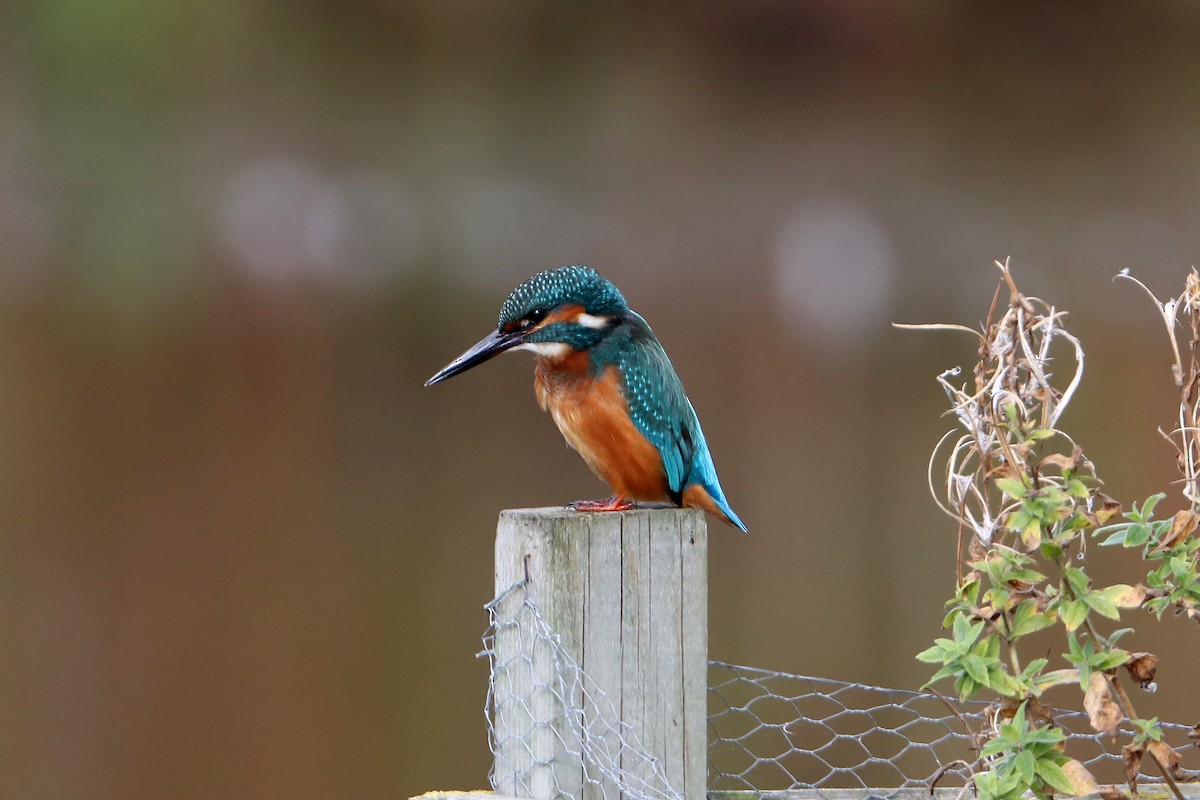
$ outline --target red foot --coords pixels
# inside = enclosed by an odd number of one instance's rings
[[[568,504],[567,508],[584,512],[611,512],[632,510],[636,508],[635,504],[629,501],[621,494],[600,500],[580,500]]]

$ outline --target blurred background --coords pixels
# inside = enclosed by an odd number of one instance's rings
[[[1172,487],[1173,455],[1155,431],[1175,418],[1168,345],[1154,308],[1132,285],[1110,280],[1128,266],[1164,296],[1177,292],[1200,251],[1200,10],[1190,3],[771,0],[617,3],[322,0],[42,0],[0,5],[0,797],[19,798],[379,798],[486,785],[485,664],[479,661],[497,511],[607,494],[534,404],[531,358],[513,354],[431,390],[422,381],[494,326],[498,305],[517,282],[542,268],[586,262],[613,280],[656,328],[699,410],[728,495],[752,530],[746,538],[714,522],[711,540],[711,657],[755,666],[915,689],[930,673],[912,657],[935,637],[953,584],[954,524],[937,513],[924,485],[928,453],[949,424],[935,374],[974,358],[969,336],[896,331],[891,321],[981,321],[999,278],[991,260],[1011,255],[1021,288],[1066,308],[1089,353],[1084,384],[1064,422],[1122,502]],[[1138,710],[1191,724],[1200,714],[1191,683],[1200,635],[1192,624],[1139,620],[1136,647],[1161,653],[1160,692]],[[1137,579],[1137,560],[1118,560],[1124,580]]]

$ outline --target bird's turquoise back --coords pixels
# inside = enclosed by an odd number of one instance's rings
[[[697,416],[667,355],[644,319],[629,310],[621,327],[595,347],[592,356],[593,369],[601,370],[611,365],[618,367],[624,383],[624,393],[634,425],[657,449],[662,459],[672,497],[677,502],[686,488],[695,485],[702,486],[728,520],[745,532],[746,527],[730,506],[723,492]]]

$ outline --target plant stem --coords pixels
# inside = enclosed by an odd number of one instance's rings
[[[1138,719],[1136,711],[1128,694],[1116,676],[1106,674],[1106,678],[1114,692],[1125,716],[1131,721]],[[1147,747],[1145,751],[1157,766],[1165,781],[1177,800],[1185,800],[1183,795],[1177,783],[1166,767],[1152,750]]]
[[[1147,752],[1157,766],[1165,781],[1175,796],[1176,800],[1186,800],[1173,776],[1153,751],[1147,750]]]
[[[1136,712],[1130,699],[1124,688],[1115,675],[1105,675],[1118,700],[1126,717],[1131,721],[1138,719]]]

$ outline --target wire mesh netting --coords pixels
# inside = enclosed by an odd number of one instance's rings
[[[486,606],[490,621],[481,656],[488,658],[491,666],[487,707],[490,746],[494,757],[489,779],[497,794],[514,797],[652,800],[682,800],[683,794],[669,783],[662,761],[645,750],[636,731],[622,719],[612,699],[587,675],[551,628],[520,582],[502,593]]]
[[[710,662],[709,681],[709,786],[713,789],[902,788],[965,785],[969,764],[978,759],[972,735],[990,728],[989,702],[956,703],[931,693],[892,689]],[[1133,730],[1126,725],[1117,740],[1092,731],[1086,713],[1059,711],[1053,718],[1068,734],[1067,752],[1085,765],[1101,784],[1124,781],[1122,747]],[[1188,760],[1197,758],[1188,738],[1191,726],[1163,724],[1165,738]]]
[[[883,688],[709,661],[708,684],[708,786],[709,790],[876,789],[879,796],[914,787],[963,786],[977,757],[977,736],[993,726],[994,705],[983,702],[957,703],[932,693]],[[682,792],[669,781],[661,759],[645,751],[638,732],[624,722],[613,700],[582,670],[519,583],[488,604],[490,622],[481,656],[490,659],[491,673],[486,710],[494,762],[489,778],[497,794],[522,797],[681,800]],[[1124,781],[1121,746],[1133,731],[1125,726],[1116,740],[1093,732],[1083,712],[1057,712],[1054,721],[1068,733],[1067,751],[1105,784]],[[1188,746],[1191,726],[1163,724],[1165,739],[1182,754],[1185,768],[1196,768],[1196,749]]]

